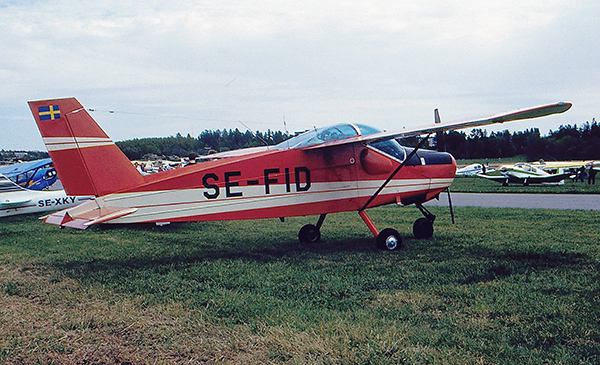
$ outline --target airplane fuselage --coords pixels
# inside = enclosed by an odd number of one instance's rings
[[[344,145],[316,150],[300,150],[296,149],[276,150],[192,165],[183,168],[146,176],[147,182],[130,190],[111,194],[97,198],[93,204],[115,208],[135,208],[135,212],[110,221],[111,223],[166,222],[270,218],[313,215],[360,210],[368,200],[401,162],[371,146]],[[421,157],[412,159],[369,205],[371,207],[393,203],[404,204],[420,203],[432,199],[452,183],[456,170],[456,163],[450,154],[420,150]]]

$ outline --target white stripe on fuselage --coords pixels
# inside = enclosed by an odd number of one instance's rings
[[[128,223],[159,220],[166,220],[192,216],[207,216],[221,213],[236,212],[282,207],[290,207],[306,204],[328,202],[369,197],[376,191],[384,181],[358,181],[358,188],[349,187],[348,182],[312,183],[309,191],[301,192],[286,192],[285,185],[278,184],[270,185],[270,194],[266,194],[264,186],[234,186],[230,188],[230,193],[243,193],[240,197],[226,197],[225,188],[220,188],[218,198],[209,199],[203,194],[215,190],[202,188],[114,194],[98,198],[95,203],[115,208],[125,208],[134,207],[138,209],[135,213],[111,221],[111,223]],[[393,180],[380,194],[381,196],[433,189],[442,189],[452,184],[453,178],[441,179],[405,179]]]

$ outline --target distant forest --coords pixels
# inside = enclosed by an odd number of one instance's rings
[[[538,128],[530,129],[511,133],[507,130],[488,134],[484,129],[474,129],[469,134],[459,131],[444,132],[441,149],[451,153],[458,159],[486,159],[525,156],[529,162],[541,159],[552,160],[600,159],[600,124],[594,119],[591,123],[587,122],[581,126],[574,125],[560,126],[557,131],[550,131],[547,136],[542,136]],[[116,142],[129,159],[134,160],[152,158],[186,157],[193,153],[198,155],[264,145],[275,145],[293,136],[280,131],[255,132],[223,129],[214,131],[206,130],[197,137],[177,135],[169,137],[136,139]],[[28,152],[24,160],[48,157],[46,152]],[[15,151],[7,151],[1,150],[0,159],[7,161],[15,158]],[[404,145],[410,146],[417,144],[417,137],[399,141]],[[433,140],[433,146],[437,145],[437,135]]]
[[[242,132],[238,129],[232,130],[223,129],[214,131],[208,130],[204,131],[196,138],[189,135],[183,137],[180,133],[175,136],[159,138],[147,138],[122,141],[116,143],[130,160],[146,159],[152,155],[169,157],[174,156],[186,157],[193,153],[197,155],[203,155],[215,152],[220,152],[237,149],[265,145],[275,145],[291,137],[288,133],[284,133],[280,131],[272,131],[262,132],[258,131],[253,133],[249,131]]]
[[[568,125],[562,126],[556,131],[552,131],[546,136],[542,137],[538,128],[534,128],[519,132],[511,133],[507,130],[500,132],[492,132],[489,136],[485,130],[477,129],[472,130],[468,135],[464,132],[454,131],[444,133],[445,150],[458,159],[505,158],[519,155],[525,156],[529,162],[541,159],[550,160],[575,160],[600,159],[600,124],[593,119],[592,123],[587,122],[581,127]]]

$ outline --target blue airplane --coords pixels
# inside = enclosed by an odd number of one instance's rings
[[[58,177],[53,165],[51,158],[47,158],[28,162],[24,162],[0,167],[0,173],[21,187],[32,190],[41,190],[46,189],[56,182]]]

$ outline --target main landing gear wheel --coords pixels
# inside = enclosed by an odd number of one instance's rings
[[[300,242],[305,243],[315,243],[320,241],[320,237],[321,237],[320,231],[318,227],[312,224],[307,224],[300,229],[299,234],[299,238]]]
[[[432,238],[434,229],[433,224],[428,218],[423,217],[416,220],[413,225],[413,234],[415,238],[419,239]]]
[[[402,240],[400,235],[395,229],[387,228],[380,232],[376,239],[376,244],[377,248],[381,250],[394,251],[398,250],[402,248]]]

